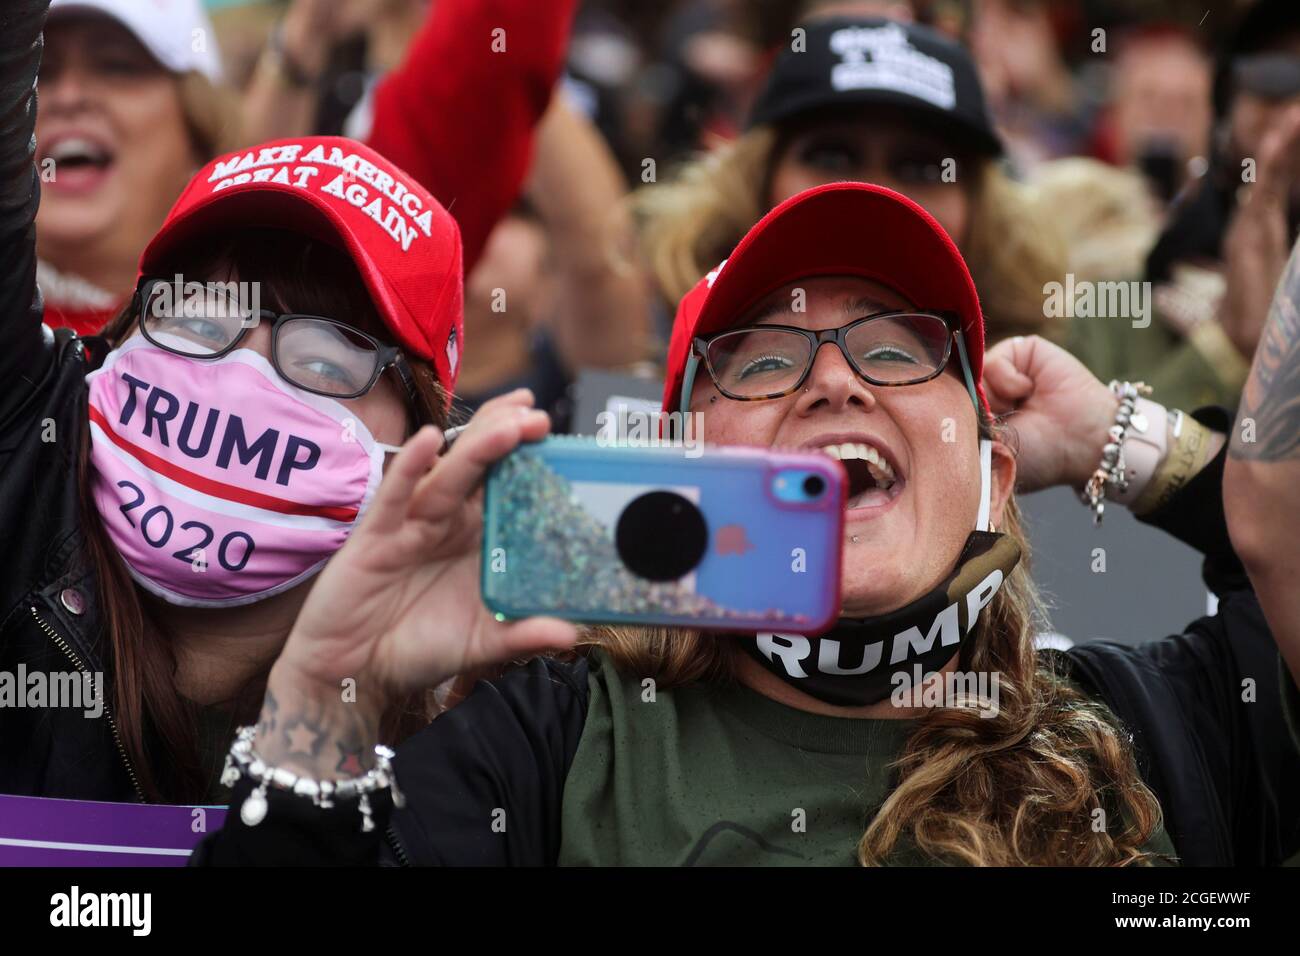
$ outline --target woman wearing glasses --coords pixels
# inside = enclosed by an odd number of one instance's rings
[[[42,326],[42,300],[35,283],[35,220],[40,184],[32,153],[33,94],[44,2],[23,2],[0,14],[0,378],[0,549],[7,563],[0,587],[0,793],[101,800],[207,803],[223,798],[219,772],[235,726],[256,716],[266,679],[315,577],[373,504],[389,451],[414,434],[417,448],[442,441],[425,423],[444,425],[461,355],[461,245],[456,226],[428,192],[377,153],[348,139],[323,138],[283,141],[216,158],[195,175],[142,257],[137,294],[99,337],[83,339]],[[428,721],[421,687],[384,703],[383,736],[392,741]],[[546,421],[515,414],[518,426],[535,436]]]
[[[271,672],[260,723],[242,730],[231,752],[232,814],[196,855],[204,863],[625,864],[980,864],[1277,863],[1295,851],[1300,753],[1283,717],[1283,695],[1296,693],[1228,538],[1221,498],[1226,412],[1168,413],[1132,386],[1105,387],[1065,352],[1039,338],[1012,339],[984,355],[984,326],[974,285],[949,235],[916,204],[882,187],[841,182],[803,192],[772,210],[681,302],[670,346],[664,408],[699,413],[709,443],[814,448],[841,460],[849,477],[840,621],[822,636],[742,635],[619,627],[585,631],[539,617],[502,630],[476,596],[479,484],[488,466],[518,445],[520,429],[501,407],[476,419],[447,454],[414,441],[396,459],[368,519],[324,571]],[[1034,650],[1036,603],[1012,491],[1073,483],[1098,516],[1109,498],[1203,551],[1220,612],[1145,647],[1087,644],[1064,654]],[[384,704],[410,689],[499,660],[585,644],[574,660],[538,657],[477,688],[391,755],[374,747]],[[338,683],[352,676],[366,704],[339,703]],[[993,409],[1014,410],[1013,433],[994,422]],[[361,579],[369,599],[359,606],[348,587]],[[1284,646],[1293,674],[1300,654]]]

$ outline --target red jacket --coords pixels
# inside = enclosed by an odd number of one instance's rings
[[[367,143],[420,181],[455,217],[461,229],[466,274],[476,262],[493,227],[514,205],[530,164],[534,129],[546,107],[562,66],[576,0],[438,0],[424,26],[410,46],[401,66],[385,77],[376,90],[373,127]]]
[[[103,326],[119,313],[125,300],[108,309],[95,309],[58,303],[47,296],[43,316],[44,323],[52,328],[70,328],[82,337],[98,333]]]

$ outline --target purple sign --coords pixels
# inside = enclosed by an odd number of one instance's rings
[[[184,866],[194,847],[208,834],[221,827],[227,811],[225,807],[210,807],[113,803],[0,795],[0,866],[87,866],[91,867],[144,866]]]

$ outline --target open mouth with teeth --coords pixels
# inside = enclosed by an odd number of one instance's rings
[[[58,167],[73,169],[84,167],[106,168],[112,161],[112,154],[100,145],[88,139],[76,137],[70,137],[62,140],[49,151],[47,157],[54,160]]]
[[[849,477],[849,486],[844,509],[850,510],[880,506],[886,504],[901,493],[904,483],[880,451],[868,444],[857,442],[846,442],[824,446],[820,450],[841,462]]]
[[[98,185],[114,165],[115,155],[112,149],[96,139],[78,135],[64,135],[57,138],[42,155],[42,161],[53,161],[53,176],[49,180],[52,190],[68,189],[80,191]]]

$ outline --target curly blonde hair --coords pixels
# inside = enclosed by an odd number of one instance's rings
[[[919,718],[892,767],[895,783],[858,842],[858,860],[863,865],[882,865],[904,850],[915,850],[936,862],[991,866],[1028,865],[1124,865],[1152,862],[1156,857],[1143,849],[1160,825],[1160,804],[1139,776],[1130,742],[1105,706],[1085,696],[1056,671],[1051,657],[1040,659],[1032,642],[1035,624],[1043,610],[1028,571],[1029,548],[1014,498],[1004,510],[1002,531],[1019,543],[1024,557],[988,606],[961,652],[962,669],[999,675],[999,708],[991,718],[974,706],[932,708]],[[600,649],[619,673],[652,677],[660,690],[689,684],[736,681],[737,646],[691,630],[602,626],[588,630],[583,643]],[[990,438],[994,429],[985,422],[980,434]]]

